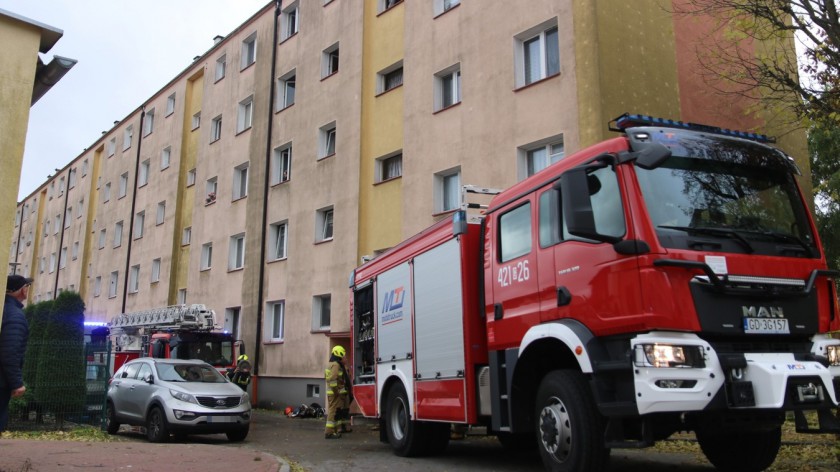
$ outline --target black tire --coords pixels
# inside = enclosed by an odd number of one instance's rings
[[[226,436],[230,442],[240,442],[246,439],[249,433],[249,426],[244,428],[226,432]]]
[[[707,458],[717,469],[723,471],[756,472],[765,470],[772,465],[776,458],[781,444],[781,425],[768,431],[741,431],[737,433],[728,433],[717,430],[698,429],[696,433],[699,445]]]
[[[609,462],[610,450],[604,446],[604,420],[597,411],[590,389],[581,373],[573,370],[557,370],[548,373],[542,380],[537,393],[535,411],[538,448],[546,470],[557,472],[569,472],[573,471],[588,472],[606,470]]]
[[[512,452],[531,451],[537,449],[537,443],[536,436],[531,433],[517,433],[499,432],[495,434],[504,448]]]
[[[150,442],[159,443],[167,442],[169,439],[169,435],[168,426],[165,414],[160,407],[153,407],[150,411],[147,420],[146,428],[147,432],[147,438]]]
[[[112,402],[108,401],[106,405],[105,430],[108,434],[113,435],[117,433],[120,427],[120,424],[116,418],[115,409]]]
[[[426,449],[423,455],[437,455],[445,451],[448,445],[450,438],[450,434],[451,428],[450,423],[443,423],[428,422],[422,423],[423,435],[426,440]]]
[[[411,412],[407,395],[402,383],[398,383],[389,389],[385,404],[385,425],[387,438],[395,454],[402,457],[409,457],[421,455],[428,449],[423,434],[423,427],[418,422],[411,420]]]

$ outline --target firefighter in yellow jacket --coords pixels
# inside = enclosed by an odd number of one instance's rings
[[[351,385],[343,362],[346,352],[343,347],[337,345],[332,350],[328,366],[325,370],[327,400],[328,406],[325,434],[325,439],[336,439],[341,437],[341,433],[349,433],[353,431],[349,427],[349,406],[352,399]]]

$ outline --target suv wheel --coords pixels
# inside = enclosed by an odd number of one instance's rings
[[[109,401],[106,406],[106,416],[105,421],[106,429],[107,433],[113,435],[117,433],[120,427],[120,424],[117,420],[113,403]]]
[[[147,437],[149,441],[159,443],[168,441],[169,437],[168,427],[166,417],[162,409],[158,407],[153,407],[151,410],[147,419]]]
[[[226,432],[226,436],[230,442],[240,442],[244,440],[247,436],[249,432],[249,428],[245,428]]]

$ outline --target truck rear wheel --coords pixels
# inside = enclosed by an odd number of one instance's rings
[[[607,468],[610,451],[603,444],[604,420],[598,413],[588,386],[581,372],[570,370],[557,370],[549,373],[544,377],[537,392],[536,407],[538,446],[543,463],[547,470],[558,472],[585,471],[599,471]]]
[[[742,431],[735,433],[728,433],[723,431],[701,428],[696,431],[698,442],[707,459],[719,470],[745,472],[762,471],[769,467],[775,460],[781,444],[781,425],[768,431]]]
[[[411,419],[410,404],[404,387],[400,382],[389,389],[385,405],[385,424],[386,434],[395,454],[402,457],[408,457],[420,455],[427,450],[426,438],[423,437],[421,424]]]

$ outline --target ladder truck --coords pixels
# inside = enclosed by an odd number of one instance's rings
[[[433,454],[448,446],[450,424],[483,425],[506,446],[537,448],[547,470],[569,472],[606,470],[612,448],[645,448],[680,431],[694,431],[704,455],[720,470],[761,471],[773,464],[781,444],[781,424],[792,418],[799,433],[839,433],[840,423],[831,412],[840,402],[840,340],[830,334],[840,329],[836,282],[839,272],[828,269],[815,225],[797,181],[798,170],[792,158],[771,145],[767,136],[640,115],[623,115],[609,123],[618,136],[576,152],[494,196],[481,214],[468,219],[465,207],[355,269],[350,276],[351,371],[355,399],[363,416],[380,419],[380,436],[400,456]]]
[[[216,330],[215,312],[200,303],[190,305],[176,305],[117,315],[108,325],[114,349],[112,372],[116,371],[126,362],[132,359],[145,356],[159,358],[200,359],[212,365],[224,374],[227,369],[233,368],[239,355],[244,354],[244,343],[240,340],[235,340],[231,334]]]

